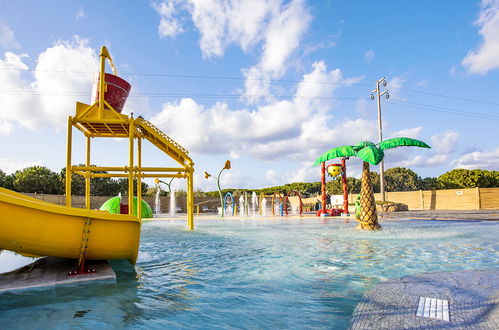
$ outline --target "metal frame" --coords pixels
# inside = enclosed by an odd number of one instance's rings
[[[187,202],[188,224],[189,231],[194,229],[194,203],[193,182],[194,164],[186,150],[153,125],[140,117],[136,118],[119,113],[112,108],[104,98],[107,87],[105,80],[105,63],[107,58],[116,76],[116,71],[106,47],[102,47],[100,54],[100,67],[99,98],[94,104],[90,105],[77,102],[76,109],[76,117],[68,117],[66,172],[66,205],[71,207],[71,175],[74,173],[85,177],[85,200],[86,208],[90,210],[90,186],[91,178],[100,177],[128,177],[128,211],[130,216],[134,214],[134,184],[137,180],[137,216],[140,220],[142,213],[142,200],[141,183],[143,178],[174,177],[187,179]],[[116,137],[127,138],[129,142],[129,153],[128,166],[116,167],[110,167],[92,166],[90,161],[91,139],[98,137]],[[148,140],[154,145],[180,164],[182,167],[142,167],[142,142],[144,138]],[[86,166],[72,166],[72,133],[73,125],[86,136]],[[100,171],[117,172],[119,173],[95,173]],[[135,139],[137,139],[136,156],[135,155]]]

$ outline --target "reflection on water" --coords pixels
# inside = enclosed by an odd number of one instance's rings
[[[39,258],[25,257],[10,251],[4,250],[0,250],[0,274],[10,272],[25,266],[34,262]]]
[[[185,221],[151,222],[144,224],[138,263],[134,269],[125,262],[111,263],[117,274],[117,283],[110,285],[56,288],[43,293],[27,292],[0,296],[0,322],[16,322],[13,327],[31,327],[35,324],[41,327],[99,327],[106,326],[116,328],[269,328],[346,328],[353,309],[364,293],[382,280],[423,272],[469,269],[497,269],[499,265],[497,257],[498,243],[495,237],[499,224],[489,223],[394,221],[384,223],[382,232],[367,232],[354,230],[355,223],[320,219],[275,219],[241,219],[232,221],[200,221],[195,232],[185,231]]]

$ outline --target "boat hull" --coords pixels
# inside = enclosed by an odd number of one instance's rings
[[[78,259],[83,249],[88,260],[127,259],[134,265],[137,259],[140,236],[141,221],[135,216],[111,214],[101,211],[81,209],[57,205],[38,200],[0,187],[0,248],[23,254],[69,258]],[[86,227],[87,229],[87,241],[83,241]]]

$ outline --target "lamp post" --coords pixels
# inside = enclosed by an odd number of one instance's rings
[[[222,193],[220,185],[220,177],[223,171],[231,169],[231,164],[230,160],[227,160],[224,165],[224,166],[220,171],[216,179],[217,181],[218,190],[221,204],[221,215],[222,219],[224,217],[224,213],[223,200]],[[210,177],[212,177],[212,175],[205,171],[205,179],[207,179]]]
[[[383,77],[376,82],[376,88],[371,93],[371,101],[376,97],[377,101],[378,117],[379,139],[380,144],[383,141],[382,132],[381,104],[381,96],[385,95],[386,99],[389,99],[389,92],[390,91],[386,90],[382,92],[380,90],[380,85],[386,86],[387,84],[386,79],[387,78]],[[385,202],[384,171],[384,161],[382,160],[380,164],[380,186],[381,200]],[[375,97],[374,92],[376,95]]]

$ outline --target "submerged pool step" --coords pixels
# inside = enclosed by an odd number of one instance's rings
[[[441,299],[425,297],[420,297],[418,307],[416,312],[416,316],[420,317],[436,319],[449,322],[450,321],[449,316],[449,301]]]

